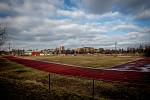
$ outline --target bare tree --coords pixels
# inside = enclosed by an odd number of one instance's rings
[[[1,46],[5,43],[7,35],[7,26],[3,24],[0,24],[0,46]]]

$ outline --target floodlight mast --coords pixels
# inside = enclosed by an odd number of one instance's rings
[[[115,42],[115,56],[117,56],[117,42]]]
[[[117,49],[117,42],[115,42],[115,52]]]

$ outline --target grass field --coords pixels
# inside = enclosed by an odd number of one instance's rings
[[[12,62],[9,61],[3,58],[0,58],[0,100],[3,96],[5,99],[18,100],[34,100],[32,99],[39,100],[87,100],[91,100],[92,88],[92,80],[89,80],[81,78],[74,77],[64,76],[53,74],[51,72],[51,90],[52,88],[50,95],[48,92],[48,73],[44,72],[34,69]],[[105,100],[144,100],[150,98],[150,87],[149,85],[139,86],[125,84],[109,83],[104,82],[100,81],[95,81],[95,95],[96,99]]]
[[[79,55],[81,56],[30,56],[26,58],[37,60],[48,61],[60,63],[67,64],[75,65],[80,66],[86,67],[97,68],[108,68],[118,65],[133,61],[140,59],[142,57],[136,56],[107,56],[103,55],[95,56],[89,56],[85,55],[83,56]]]

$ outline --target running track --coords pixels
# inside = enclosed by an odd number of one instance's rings
[[[53,73],[59,74],[72,76],[83,77],[85,78],[99,80],[111,82],[120,82],[134,84],[150,84],[150,72],[143,72],[131,70],[130,71],[126,70],[120,71],[122,70],[106,70],[98,69],[82,68],[69,65],[65,65],[57,64],[46,62],[38,61],[27,59],[20,58],[11,56],[5,57],[10,60],[26,66],[34,68],[40,70],[48,72]],[[150,58],[145,58],[134,62],[134,64],[136,67],[140,67],[145,65],[143,64],[149,64],[150,66]],[[133,66],[133,63],[129,63],[122,65],[113,67],[116,69],[117,68],[122,68],[124,66],[130,65],[132,64]]]

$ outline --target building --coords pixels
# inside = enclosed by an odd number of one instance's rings
[[[84,53],[87,53],[85,54],[89,53],[93,54],[94,52],[94,48],[92,47],[83,47],[84,51]]]
[[[89,54],[87,53],[93,54],[95,51],[93,47],[85,47],[81,48],[77,48],[76,50],[76,53],[81,54]]]
[[[31,55],[34,56],[40,56],[40,52],[38,51],[33,51]]]
[[[59,49],[59,54],[65,54],[65,48],[62,44]]]

